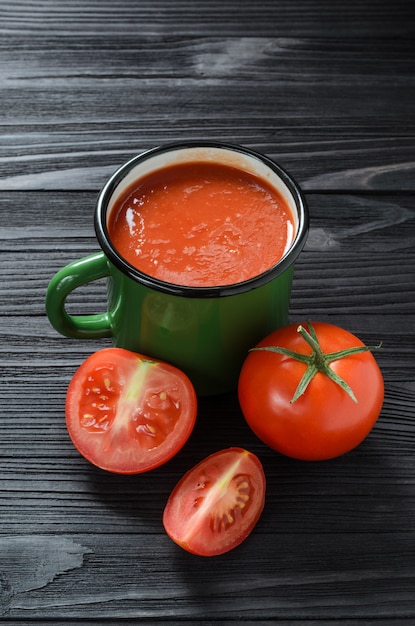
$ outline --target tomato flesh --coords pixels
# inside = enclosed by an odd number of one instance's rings
[[[335,373],[345,380],[357,398],[357,403],[342,389],[322,372],[316,374],[302,396],[291,402],[297,387],[306,369],[306,365],[288,356],[269,351],[255,350],[249,353],[242,367],[239,378],[238,393],[241,410],[248,424],[256,435],[271,448],[285,455],[302,460],[326,460],[345,454],[361,443],[369,433],[377,420],[383,404],[384,394],[384,384],[382,374],[371,351],[354,354],[332,362],[331,366]],[[324,354],[365,345],[355,335],[337,326],[321,322],[312,322]],[[292,324],[273,332],[262,340],[257,347],[277,346],[305,354],[311,354],[311,348],[297,332],[298,324]]]
[[[175,367],[120,348],[107,348],[99,351],[88,357],[76,372],[68,388],[66,403],[66,422],[69,434],[76,448],[89,461],[102,469],[118,473],[141,473],[159,466],[171,458],[185,443],[193,429],[196,417],[197,403],[195,391],[188,377]]]
[[[163,522],[166,532],[173,541],[189,552],[202,556],[213,556],[225,553],[240,544],[250,534],[257,522],[264,507],[266,483],[262,464],[254,454],[241,448],[229,448],[210,455],[186,473],[178,483],[169,498],[164,511]]]

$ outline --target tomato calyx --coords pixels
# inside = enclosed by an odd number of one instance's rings
[[[273,352],[287,356],[306,364],[307,368],[299,383],[290,403],[293,404],[298,398],[304,394],[311,381],[319,371],[329,378],[348,394],[355,403],[359,403],[353,391],[346,381],[337,374],[330,366],[331,362],[346,358],[352,355],[368,351],[372,351],[381,347],[381,343],[376,346],[358,346],[329,353],[324,353],[321,347],[316,333],[310,321],[307,321],[308,330],[302,325],[298,326],[297,331],[312,349],[312,354],[308,355],[285,348],[277,346],[256,347],[251,349],[251,351],[256,351],[260,350]]]

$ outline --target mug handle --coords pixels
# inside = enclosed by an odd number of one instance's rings
[[[99,252],[73,262],[59,270],[49,283],[46,296],[46,312],[53,327],[64,336],[75,338],[100,338],[112,336],[111,318],[108,312],[99,314],[79,315],[74,316],[67,313],[65,306],[68,295],[76,288],[96,280],[109,276],[109,269],[107,259],[103,252]]]

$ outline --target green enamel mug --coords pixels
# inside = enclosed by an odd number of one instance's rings
[[[299,186],[287,172],[268,157],[244,147],[222,143],[205,141],[169,144],[149,150],[131,159],[116,171],[100,192],[95,209],[95,231],[101,250],[87,257],[77,260],[62,268],[50,281],[46,297],[46,311],[52,326],[62,335],[74,338],[93,338],[112,337],[114,345],[171,363],[185,372],[193,383],[198,395],[212,395],[236,390],[240,369],[249,350],[270,331],[287,324],[294,264],[305,243],[308,232],[308,212],[305,200]],[[291,209],[296,224],[292,244],[279,261],[263,273],[245,281],[224,286],[196,287],[164,282],[140,271],[127,262],[115,248],[110,239],[108,229],[109,216],[117,201],[132,184],[148,174],[177,163],[197,161],[231,165],[265,180],[281,194]],[[87,315],[71,315],[66,310],[66,299],[74,289],[106,277],[108,281],[108,311]]]

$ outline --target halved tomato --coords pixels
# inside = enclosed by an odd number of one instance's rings
[[[68,388],[66,403],[66,422],[68,431],[74,445],[85,458],[102,469],[121,474],[132,474],[144,472],[160,466],[174,456],[188,439],[194,427],[197,410],[197,400],[193,385],[185,374],[173,366],[120,348],[106,348],[95,353],[86,359],[76,372]]]
[[[257,522],[264,507],[266,482],[261,462],[253,453],[241,448],[228,448],[208,456],[185,474],[175,487],[168,500],[164,511],[163,522],[166,532],[173,541],[189,552],[202,556],[213,556],[222,554],[236,547],[250,534]]]

